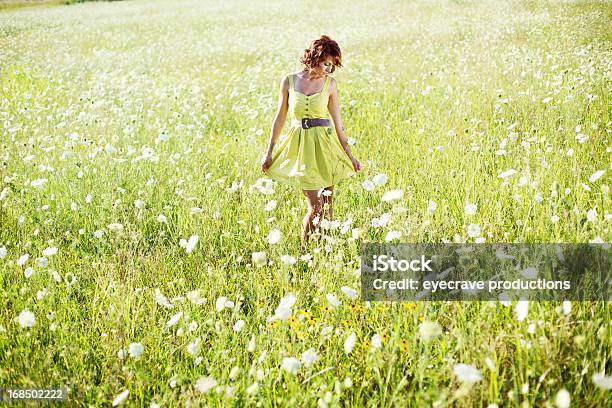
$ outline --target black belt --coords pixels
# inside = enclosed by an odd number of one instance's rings
[[[329,119],[319,118],[302,118],[301,121],[301,125],[302,129],[307,129],[313,127],[319,126],[323,126],[326,127],[331,126],[331,122]]]

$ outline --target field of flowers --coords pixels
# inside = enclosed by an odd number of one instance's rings
[[[610,160],[612,53],[612,4],[608,1],[343,1],[308,3],[269,1],[164,1],[159,0],[34,7],[0,11],[0,387],[33,388],[67,387],[69,406],[382,406],[582,406],[602,407],[612,403],[612,310],[609,302],[464,302],[368,303],[360,299],[360,244],[371,242],[610,242]],[[300,191],[265,178],[259,163],[267,144],[281,76],[300,70],[298,59],[308,40],[328,34],[342,46],[344,67],[336,72],[343,118],[362,172],[334,188],[334,220],[321,223],[323,239],[313,242],[306,255],[299,255],[299,235],[306,204]]]

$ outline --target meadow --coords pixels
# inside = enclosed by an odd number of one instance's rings
[[[608,1],[358,1],[310,2],[182,1],[103,2],[0,10],[0,387],[35,388],[68,387],[68,406],[377,406],[600,407],[612,404],[612,310],[609,302],[364,302],[360,297],[360,247],[363,242],[569,242],[610,242],[610,86],[612,82],[612,4]],[[328,33],[342,47],[344,67],[335,72],[343,117],[354,153],[364,170],[334,188],[334,220],[321,223],[322,237],[299,256],[299,233],[307,205],[300,190],[268,180],[260,169],[276,107],[279,82],[287,74],[301,70],[298,59],[310,40]]]

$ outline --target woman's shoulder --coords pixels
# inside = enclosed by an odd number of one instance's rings
[[[282,74],[279,79],[280,84],[287,87],[290,85],[291,75],[293,74]]]
[[[287,83],[292,80],[296,80],[295,79],[299,73],[285,73],[287,74],[282,74],[281,79],[282,82],[286,82]]]
[[[337,86],[337,81],[334,76],[328,75],[329,79],[329,89],[332,90]]]

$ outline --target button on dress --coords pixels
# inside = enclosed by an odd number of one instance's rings
[[[350,159],[342,147],[333,125],[329,127],[317,126],[302,130],[301,123],[302,118],[330,118],[327,106],[329,98],[328,90],[331,79],[330,75],[326,76],[323,88],[320,92],[308,96],[296,90],[294,75],[289,75],[288,113],[291,124],[287,134],[279,141],[277,149],[272,153],[272,163],[267,172],[271,178],[283,183],[297,186],[304,190],[316,190],[335,185],[340,181],[356,174]]]

